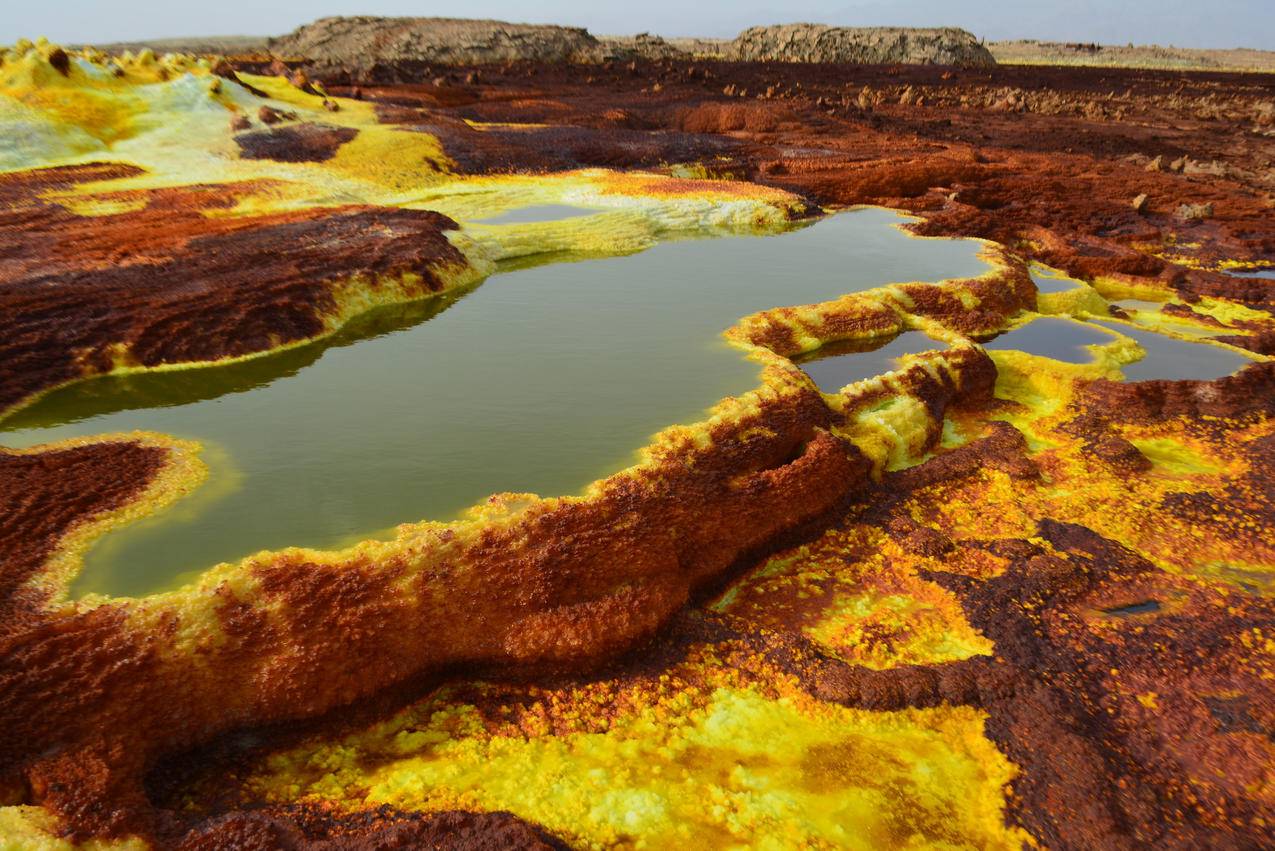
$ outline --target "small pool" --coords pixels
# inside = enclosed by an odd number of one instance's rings
[[[1091,362],[1094,358],[1086,346],[1107,345],[1117,341],[1113,335],[1081,322],[1053,317],[1041,317],[983,344],[984,348],[992,351],[1001,350],[1015,350],[1068,363],[1082,364]]]
[[[918,331],[907,331],[882,344],[877,340],[875,348],[869,348],[873,343],[841,343],[824,347],[799,364],[824,393],[836,393],[847,385],[895,370],[900,366],[899,359],[906,355],[915,354],[946,348],[946,344]]]
[[[1234,277],[1264,279],[1275,280],[1275,268],[1243,271],[1231,271],[1228,274]]]
[[[1067,292],[1084,285],[1084,282],[1070,277],[1060,270],[1037,264],[1032,264],[1029,271],[1039,293],[1048,294]]]
[[[374,311],[329,340],[236,365],[94,379],[62,388],[0,423],[0,442],[18,447],[78,436],[143,429],[199,440],[210,468],[209,481],[172,507],[105,535],[90,548],[71,593],[141,594],[169,587],[213,564],[292,545],[330,549],[391,532],[395,524],[426,519],[446,520],[495,492],[571,494],[635,461],[635,452],[663,427],[697,420],[718,400],[756,387],[758,366],[720,336],[741,317],[770,307],[814,303],[893,282],[973,277],[987,271],[978,241],[912,238],[893,225],[906,220],[885,209],[845,212],[781,235],[707,238],[666,242],[634,255],[520,268],[499,274],[467,292]]]
[[[1205,343],[1196,343],[1106,320],[1095,320],[1095,324],[1102,325],[1133,339],[1147,352],[1141,360],[1120,367],[1127,381],[1170,380],[1214,380],[1234,373],[1255,360],[1236,351]]]
[[[512,209],[492,217],[475,221],[477,223],[491,225],[520,224],[538,223],[565,220],[578,217],[593,215],[603,211],[599,209],[557,204],[547,204],[545,205],[535,205]]]
[[[1163,305],[1159,302],[1134,299],[1127,299],[1111,303],[1113,306],[1118,307],[1128,312],[1134,313],[1138,312],[1147,313],[1159,313]]]

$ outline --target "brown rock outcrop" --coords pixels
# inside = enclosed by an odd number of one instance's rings
[[[732,44],[732,58],[743,61],[767,61],[875,64],[933,64],[971,66],[995,65],[995,61],[990,52],[969,32],[955,28],[928,29],[885,27],[850,28],[806,23],[751,27],[743,31]]]
[[[600,49],[600,42],[582,28],[509,23],[499,21],[444,18],[355,16],[322,18],[267,43],[271,51],[280,56],[304,57],[320,64],[366,69],[379,63],[418,62],[441,64],[482,64],[526,60],[553,62],[567,61],[594,53]]]

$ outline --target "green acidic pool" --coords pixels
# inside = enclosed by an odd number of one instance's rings
[[[71,594],[139,595],[171,587],[213,564],[292,545],[331,548],[384,534],[401,522],[449,518],[495,491],[528,491],[550,496],[577,493],[590,482],[627,466],[653,433],[670,424],[695,421],[715,401],[755,387],[758,369],[719,335],[743,315],[775,306],[816,302],[890,282],[976,276],[986,270],[974,241],[915,240],[891,226],[900,219],[886,210],[846,212],[781,236],[678,240],[627,257],[555,264],[504,272],[466,293],[374,312],[325,342],[237,365],[91,380],[62,389],[0,423],[0,441],[18,448],[74,436],[144,429],[202,441],[211,476],[195,493],[168,509],[102,537],[89,550]]]

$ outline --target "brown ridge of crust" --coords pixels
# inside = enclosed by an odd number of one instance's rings
[[[1275,330],[1267,330],[1248,335],[1229,335],[1214,337],[1214,340],[1248,350],[1258,354],[1267,355],[1275,355]]]
[[[1003,249],[992,249],[995,268],[979,278],[953,280],[942,285],[933,283],[908,283],[896,285],[911,303],[906,313],[934,320],[951,330],[970,335],[984,334],[1001,329],[1010,317],[1022,310],[1035,309],[1036,287],[1025,264]],[[806,345],[799,336],[817,339],[822,346],[844,340],[862,340],[890,337],[905,329],[904,312],[893,297],[878,298],[869,293],[861,293],[818,305],[816,314],[793,307],[774,308],[744,319],[727,334],[788,357],[806,354]],[[979,304],[971,310],[952,290],[962,291],[976,299]]]
[[[525,821],[507,812],[480,813],[453,811],[424,814],[398,812],[386,807],[342,817],[315,807],[293,806],[234,812],[206,821],[170,844],[178,851],[219,851],[224,848],[293,851],[370,851],[388,848],[444,848],[462,851],[495,851],[502,848],[512,851],[566,851],[567,845]]]
[[[97,515],[125,506],[144,492],[164,463],[166,449],[130,442],[112,442],[91,444],[37,453],[17,453],[0,449],[0,514],[5,520],[0,526],[0,638],[30,626],[44,600],[28,591],[19,597],[19,588],[40,569],[58,541],[74,526]]]
[[[1235,418],[1254,415],[1269,416],[1275,413],[1275,362],[1264,361],[1250,364],[1235,374],[1211,381],[1167,381],[1119,382],[1102,379],[1092,381],[1081,390],[1083,406],[1124,420],[1150,422],[1185,416],[1196,418],[1203,416]]]
[[[443,289],[442,267],[464,267],[465,259],[444,236],[457,224],[439,213],[401,209],[350,207],[242,217],[205,217],[201,210],[226,206],[225,194],[188,187],[143,194],[151,202],[141,209],[107,216],[79,216],[36,195],[39,191],[139,173],[131,168],[89,166],[0,175],[0,228],[9,246],[0,261],[0,307],[10,319],[0,342],[0,358],[7,366],[0,378],[0,412],[65,381],[112,370],[123,349],[129,362],[145,367],[253,355],[325,333],[327,317],[337,308],[333,287],[360,276],[373,291],[383,281],[411,273],[421,276],[420,295]]]
[[[535,510],[506,529],[490,528],[469,543],[453,548],[445,531],[428,544],[450,554],[435,570],[422,571],[408,595],[395,588],[407,566],[404,562],[316,564],[282,554],[255,568],[265,598],[250,609],[225,589],[219,607],[224,639],[206,648],[200,666],[166,652],[166,629],[140,633],[126,623],[127,605],[105,606],[51,620],[8,638],[0,658],[0,716],[10,734],[0,746],[5,775],[26,769],[34,799],[65,818],[78,837],[152,829],[146,808],[110,806],[96,795],[134,800],[142,771],[157,754],[185,748],[231,727],[311,716],[365,697],[396,682],[458,664],[568,671],[593,665],[647,637],[701,585],[778,532],[824,510],[866,477],[867,465],[827,432],[828,411],[813,390],[782,399],[738,423],[717,428],[712,448],[667,461],[655,475],[613,477],[596,497]],[[67,774],[78,764],[102,766],[94,783],[71,783]],[[270,604],[271,617],[258,617],[259,606]]]
[[[4,173],[0,178],[0,208],[38,205],[41,193],[68,188],[77,184],[122,179],[139,176],[146,172],[141,168],[123,163],[90,163],[82,165],[51,167]]]

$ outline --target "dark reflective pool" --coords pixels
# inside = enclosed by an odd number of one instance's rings
[[[906,355],[946,348],[946,343],[937,341],[920,331],[908,331],[900,334],[875,348],[868,348],[871,344],[844,343],[821,348],[814,359],[803,360],[800,365],[824,393],[836,393],[849,384],[889,372],[900,367],[899,359]]]
[[[234,366],[91,380],[59,390],[0,424],[0,441],[19,447],[74,436],[144,429],[200,440],[211,469],[209,481],[172,508],[104,536],[90,550],[72,593],[138,594],[165,588],[214,563],[291,545],[332,548],[423,518],[446,519],[492,493],[508,490],[565,495],[634,462],[634,452],[663,426],[696,420],[717,400],[755,387],[758,368],[719,336],[740,317],[773,306],[816,302],[890,282],[976,276],[986,270],[974,241],[914,240],[890,225],[901,220],[889,211],[870,209],[844,213],[781,236],[716,238],[665,243],[630,257],[548,265],[501,273],[466,294],[376,311],[332,340]]]
[[[1191,342],[1150,331],[1134,328],[1121,323],[1097,320],[1096,324],[1103,325],[1135,340],[1147,353],[1141,360],[1120,367],[1122,372],[1128,381],[1165,380],[1212,380],[1234,373],[1254,360],[1235,351],[1208,344]]]
[[[1084,347],[1092,345],[1105,345],[1115,342],[1115,338],[1110,334],[1080,322],[1052,317],[1041,317],[983,344],[987,350],[1016,350],[1069,363],[1083,364],[1093,361],[1093,354]]]
[[[1056,293],[1069,291],[1083,285],[1083,282],[1068,276],[1061,271],[1033,264],[1030,269],[1030,273],[1039,293],[1046,294]]]
[[[1162,304],[1158,302],[1134,299],[1127,299],[1119,301],[1112,302],[1113,306],[1118,307],[1130,312],[1157,313],[1161,311]]]

